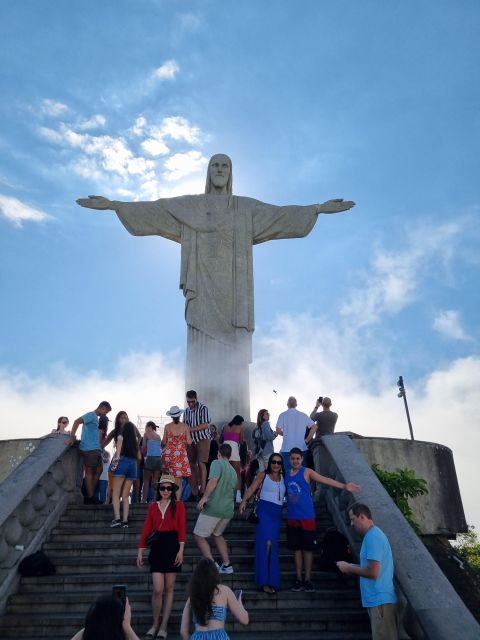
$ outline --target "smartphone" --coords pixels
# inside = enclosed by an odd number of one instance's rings
[[[120,600],[122,604],[124,610],[125,610],[127,594],[127,585],[123,584],[117,584],[112,587],[112,594]]]
[[[240,601],[241,599],[242,593],[242,589],[238,589],[234,591],[235,598]]]

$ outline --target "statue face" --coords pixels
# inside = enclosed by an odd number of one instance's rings
[[[221,153],[212,157],[209,166],[209,170],[210,180],[214,187],[219,188],[226,187],[230,174],[231,170],[229,158]]]

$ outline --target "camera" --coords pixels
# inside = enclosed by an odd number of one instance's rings
[[[320,396],[318,398],[318,403],[321,404],[323,403],[323,398],[324,397]]]
[[[125,610],[127,594],[127,585],[123,584],[117,584],[112,587],[112,594],[120,600],[122,604],[124,610]]]

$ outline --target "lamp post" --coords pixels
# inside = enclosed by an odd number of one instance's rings
[[[404,386],[403,377],[399,376],[397,383],[398,388],[399,387],[398,397],[403,399],[408,423],[410,432],[411,440],[414,440],[413,430],[411,421],[409,411],[408,405],[406,397],[406,391]]]

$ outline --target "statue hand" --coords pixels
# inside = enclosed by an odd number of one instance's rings
[[[100,210],[107,210],[113,208],[113,203],[108,199],[102,196],[91,195],[87,198],[80,198],[76,200],[77,204],[83,207]]]
[[[348,210],[352,208],[356,204],[352,201],[346,201],[342,199],[333,199],[325,202],[321,204],[317,205],[317,213],[324,213],[329,214],[336,213]]]

